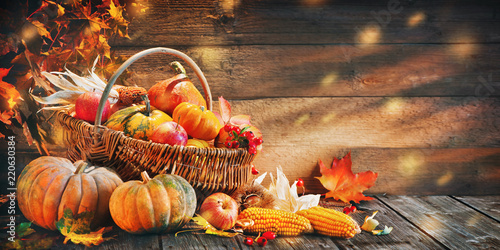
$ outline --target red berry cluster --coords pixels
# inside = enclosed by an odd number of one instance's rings
[[[266,231],[268,232],[263,233],[261,237],[259,233],[259,236],[254,240],[256,241],[259,246],[264,247],[270,239],[271,240],[272,240],[276,238],[276,234],[275,233],[271,231]],[[247,237],[244,242],[245,244],[250,246],[253,245],[254,241],[251,237]]]
[[[344,207],[343,212],[343,213],[348,214],[352,212],[353,213],[357,211],[357,210],[356,206],[352,206],[352,205],[348,207]]]
[[[248,131],[250,126],[245,127],[242,129],[236,125],[226,124],[223,128],[229,135],[226,140],[224,145],[228,148],[248,148],[249,154],[256,154],[257,152],[256,147],[262,144],[263,142],[262,138],[256,137],[255,136],[252,131]]]

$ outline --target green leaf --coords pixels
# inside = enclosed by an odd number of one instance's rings
[[[35,230],[31,228],[32,222],[24,222],[17,225],[15,230],[18,238],[21,238],[31,234],[35,232]]]

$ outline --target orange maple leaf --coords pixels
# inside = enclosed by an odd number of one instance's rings
[[[378,174],[371,171],[369,171],[353,174],[351,167],[352,164],[350,151],[346,156],[340,159],[334,158],[331,169],[326,168],[323,162],[320,159],[318,163],[322,177],[314,177],[320,180],[321,184],[330,191],[326,193],[325,199],[330,197],[345,202],[353,201],[357,203],[363,200],[371,200],[374,198],[370,197],[364,196],[362,192],[373,186],[377,178]]]

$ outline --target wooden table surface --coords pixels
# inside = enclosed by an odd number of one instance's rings
[[[358,212],[351,214],[361,225],[365,216],[371,215],[373,211],[379,211],[375,217],[380,223],[379,228],[385,225],[393,227],[393,231],[388,235],[382,236],[374,236],[364,231],[353,238],[348,240],[318,235],[307,235],[296,237],[279,237],[269,242],[264,248],[271,249],[417,249],[500,249],[500,196],[375,196],[374,200],[360,203]],[[180,234],[176,237],[172,234],[154,235],[131,235],[114,226],[113,230],[104,235],[113,239],[92,248],[97,249],[241,249],[261,248],[255,244],[252,248],[247,246],[243,242],[244,237],[239,235],[233,238],[227,238],[199,233],[188,232]],[[63,244],[64,237],[61,235],[52,249],[84,249],[84,245]],[[42,233],[45,237],[58,236],[59,232],[52,232],[33,225],[37,235]],[[319,204],[332,207],[335,203],[323,201]],[[6,240],[5,229],[2,233],[2,241]],[[195,227],[194,223],[190,223],[185,227]]]

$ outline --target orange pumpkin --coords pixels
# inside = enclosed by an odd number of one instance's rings
[[[116,224],[125,231],[136,234],[151,233],[163,233],[176,231],[184,226],[191,218],[194,215],[197,203],[195,191],[189,183],[182,177],[175,175],[161,174],[151,179],[145,170],[142,174],[143,181],[133,180],[120,185],[111,196],[109,204],[112,217]]]
[[[175,108],[172,116],[175,122],[179,123],[186,131],[188,135],[194,138],[205,140],[211,140],[215,138],[219,132],[222,126],[219,120],[214,113],[202,106],[200,106],[187,102],[183,102]]]
[[[110,221],[109,205],[108,202],[111,195],[114,190],[119,184],[123,183],[119,176],[111,170],[106,168],[92,166],[88,163],[83,161],[78,161],[74,163],[65,158],[46,156],[42,156],[29,163],[23,170],[19,177],[17,184],[17,195],[19,207],[24,216],[29,220],[42,227],[47,229],[56,230],[56,222],[61,219],[65,209],[70,208],[74,215],[84,212],[94,212],[94,217],[91,223],[91,227],[94,228],[101,226]]]
[[[175,76],[166,80],[158,82],[147,91],[151,101],[151,105],[171,115],[177,105],[183,102],[189,102],[197,105],[206,106],[206,102],[203,96],[188,78],[185,70],[179,62],[172,62],[170,65],[172,69],[176,72]]]

